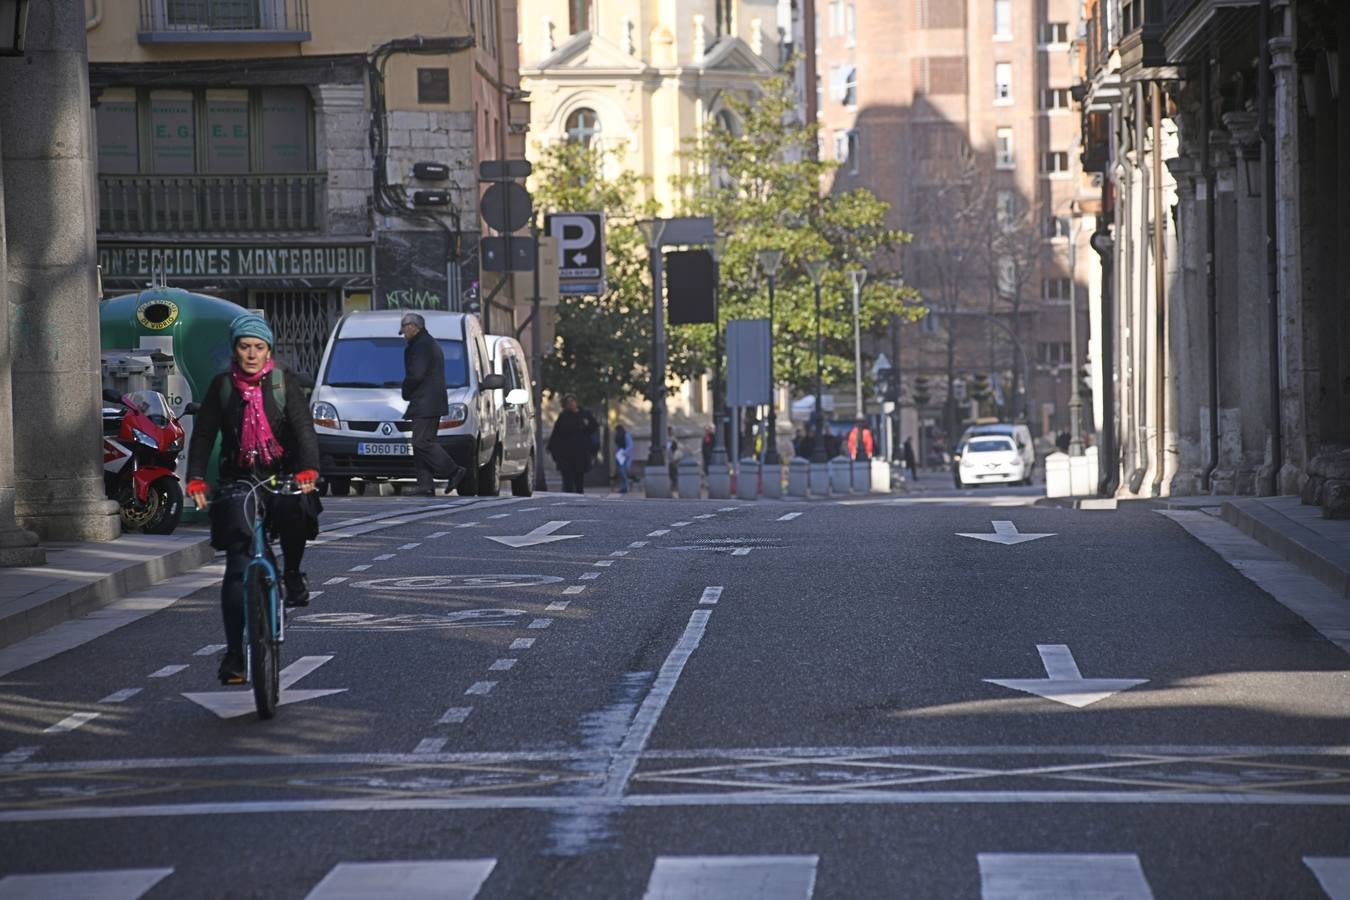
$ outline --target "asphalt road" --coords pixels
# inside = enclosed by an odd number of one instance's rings
[[[16,897],[942,898],[1350,897],[1350,656],[1172,520],[1141,504],[1098,512],[1030,506],[1035,490],[939,491],[914,498],[842,501],[641,501],[555,495],[477,501],[329,498],[327,524],[401,513],[398,519],[339,529],[305,559],[315,603],[291,616],[284,650],[292,682],[276,720],[257,721],[247,689],[223,689],[213,681],[221,627],[213,587],[77,648],[0,678],[0,900]]]

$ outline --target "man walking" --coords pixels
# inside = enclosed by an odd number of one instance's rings
[[[404,355],[405,378],[402,384],[402,397],[408,404],[406,415],[412,424],[412,447],[417,476],[416,496],[435,496],[434,476],[447,477],[445,493],[449,494],[463,480],[467,470],[457,464],[436,440],[440,419],[449,412],[444,371],[444,355],[436,340],[426,331],[424,317],[415,313],[407,313],[401,319],[400,332],[407,342]]]

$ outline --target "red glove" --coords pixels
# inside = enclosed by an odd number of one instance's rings
[[[186,490],[187,494],[191,497],[199,495],[205,496],[208,492],[209,486],[203,479],[192,479],[187,483]]]
[[[296,473],[295,478],[297,485],[304,489],[313,488],[318,478],[318,473],[316,470],[308,469]]]

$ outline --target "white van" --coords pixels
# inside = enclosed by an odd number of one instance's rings
[[[492,372],[505,378],[505,390],[501,444],[503,449],[500,475],[502,479],[510,481],[512,493],[516,496],[528,496],[532,494],[537,458],[536,440],[537,414],[533,397],[533,388],[528,361],[520,344],[512,336],[486,335]]]
[[[958,442],[953,458],[953,473],[955,486],[959,488],[973,484],[997,481],[1031,485],[1035,467],[1035,453],[1033,440],[1029,428],[1024,424],[1003,423],[996,420],[982,420],[966,428]],[[967,454],[974,438],[997,437],[1008,438],[1008,447],[1000,448],[991,443],[975,448],[975,454]],[[984,456],[977,461],[974,456],[1006,448],[1006,453]]]
[[[372,481],[415,478],[410,422],[405,415],[407,404],[402,398],[405,340],[398,331],[406,309],[349,313],[340,319],[325,348],[311,402],[320,455],[320,473],[333,495],[348,495],[353,477],[362,479],[362,486]],[[437,440],[467,472],[457,491],[462,495],[497,495],[502,458],[503,378],[492,371],[485,339],[478,319],[470,314],[423,311],[427,332],[436,339],[444,355],[449,414],[441,419]]]

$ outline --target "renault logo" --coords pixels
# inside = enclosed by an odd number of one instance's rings
[[[387,423],[382,423],[380,430],[383,435],[388,436],[392,434],[394,429],[391,424],[386,422]]]

